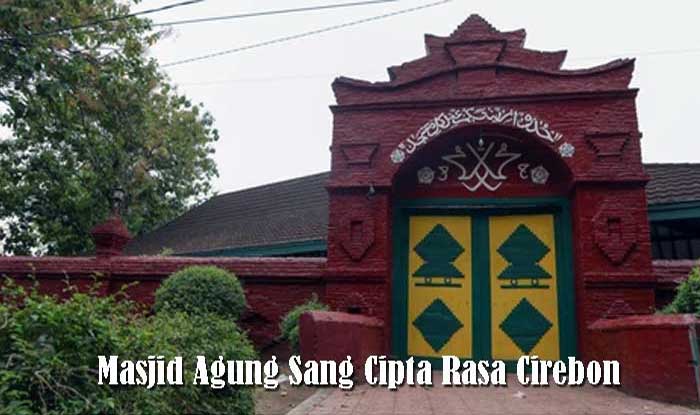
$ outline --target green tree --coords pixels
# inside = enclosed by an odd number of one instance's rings
[[[149,20],[136,17],[113,19],[129,13],[129,4],[116,0],[0,0],[0,124],[4,127],[0,137],[0,243],[6,253],[83,254],[93,249],[88,230],[109,215],[111,195],[116,187],[125,190],[126,196],[122,214],[131,232],[137,234],[147,232],[174,217],[211,194],[210,179],[217,175],[212,146],[218,137],[211,115],[176,91],[153,59],[147,57],[147,49],[163,35],[152,30]],[[74,30],[57,30],[93,22],[101,23]]]

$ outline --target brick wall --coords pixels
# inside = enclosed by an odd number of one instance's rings
[[[697,330],[700,325],[700,321],[691,315],[651,315],[647,316],[633,316],[595,322],[590,327],[590,357],[595,360],[614,359],[620,362],[621,390],[645,398],[675,402],[698,403],[698,393],[694,369],[691,361],[696,360],[692,353],[688,330]]]
[[[325,293],[325,284],[322,278],[325,259],[311,258],[211,258],[110,256],[112,257],[0,257],[0,275],[10,276],[25,284],[30,284],[33,278],[38,281],[41,291],[61,295],[66,287],[66,278],[72,285],[84,290],[96,280],[102,282],[102,294],[113,293],[128,285],[127,293],[133,300],[152,305],[155,291],[163,280],[179,269],[193,265],[212,265],[232,271],[243,283],[249,308],[242,318],[242,325],[248,331],[252,341],[260,348],[271,346],[279,333],[278,325],[282,316],[293,307],[304,302],[315,293],[323,300]]]

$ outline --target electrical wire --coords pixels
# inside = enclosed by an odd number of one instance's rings
[[[289,81],[307,79],[315,79],[332,78],[339,75],[336,73],[317,73],[315,74],[307,74],[285,75],[265,77],[236,78],[202,81],[193,81],[177,82],[181,86],[204,86],[233,83],[250,82],[264,82]],[[688,49],[679,49],[659,50],[643,52],[630,52],[611,55],[599,56],[591,56],[567,59],[566,63],[571,62],[604,59],[615,59],[621,56],[632,56],[636,58],[666,55],[683,55],[700,53],[700,48],[692,48]]]
[[[237,19],[285,14],[341,8],[369,5],[384,3],[396,2],[401,0],[371,0],[365,1],[346,3],[339,3],[326,5],[286,9],[247,13],[223,16],[218,16],[181,20],[166,22],[157,22],[152,24],[153,27],[169,26],[209,22]]]
[[[700,48],[690,48],[688,49],[678,49],[660,50],[641,52],[632,52],[624,53],[616,55],[596,56],[579,57],[575,58],[567,59],[567,61],[584,61],[588,60],[611,59],[615,59],[621,56],[630,56],[635,57],[646,56],[669,55],[676,55],[697,53],[700,52]]]
[[[240,52],[261,47],[285,42],[345,28],[394,16],[408,13],[448,3],[454,0],[442,0],[419,6],[400,10],[393,12],[331,26],[287,36],[252,44],[189,58],[171,62],[161,65],[161,67],[171,67],[213,58],[221,56]]]
[[[49,31],[34,33],[21,37],[24,38],[31,38],[49,36],[54,35],[68,31],[73,31],[85,29],[94,26],[102,24],[126,19],[143,15],[151,14],[203,2],[204,0],[187,0],[181,2],[141,11],[112,17],[108,18],[90,21],[77,25],[63,27]],[[18,39],[17,35],[9,37],[0,38],[0,42],[10,42]]]

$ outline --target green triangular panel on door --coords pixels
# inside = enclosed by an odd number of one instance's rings
[[[550,248],[537,237],[527,226],[520,224],[498,249],[499,254],[503,256],[510,264],[498,275],[498,279],[505,280],[509,280],[512,288],[546,288],[549,286],[539,284],[539,279],[551,279],[551,275],[538,264],[546,254],[550,252]],[[530,284],[522,285],[518,280],[529,280]]]
[[[420,266],[413,275],[416,277],[442,277],[463,278],[463,274],[452,264],[464,251],[464,249],[442,224],[438,224],[415,246],[414,250],[425,263]]]

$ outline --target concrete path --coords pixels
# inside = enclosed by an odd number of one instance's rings
[[[322,389],[293,410],[288,415],[406,415],[419,414],[423,415],[492,414],[502,415],[509,414],[555,415],[572,414],[627,414],[634,415],[657,414],[700,414],[696,409],[662,403],[633,397],[612,388],[587,386],[579,387],[523,387],[513,376],[508,378],[508,387],[444,387],[439,385],[439,377],[434,376],[435,386],[430,388],[404,386],[393,392],[383,388],[360,385],[350,392],[332,388]]]

